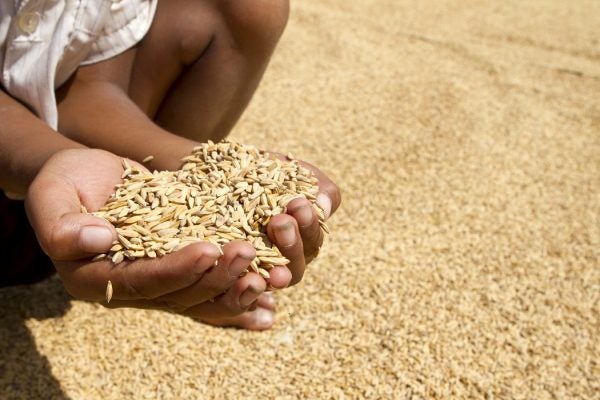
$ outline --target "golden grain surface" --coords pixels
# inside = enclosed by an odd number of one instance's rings
[[[109,310],[97,304],[71,300],[57,278],[39,285],[0,290],[0,398],[97,400],[150,399],[378,400],[467,399],[514,400],[599,399],[600,385],[600,44],[598,36],[599,0],[489,1],[471,0],[292,0],[290,21],[255,97],[233,133],[233,139],[292,154],[321,168],[342,188],[343,204],[329,220],[331,238],[298,286],[277,292],[277,321],[272,330],[261,332],[216,328],[170,313],[132,309]]]

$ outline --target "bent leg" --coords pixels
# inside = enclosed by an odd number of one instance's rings
[[[171,132],[198,141],[219,140],[226,136],[237,121],[253,95],[267,66],[273,51],[287,23],[289,4],[287,0],[169,0],[159,2],[156,16],[150,31],[137,48],[129,89],[130,96],[134,102],[161,126]]]

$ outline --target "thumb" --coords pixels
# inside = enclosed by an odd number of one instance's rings
[[[109,222],[89,214],[81,213],[81,200],[77,189],[71,181],[60,175],[46,174],[42,171],[29,187],[25,203],[29,219],[42,249],[54,260],[74,260],[88,257],[92,255],[105,252],[109,250],[113,241],[117,239],[116,230]]]
[[[315,175],[318,181],[319,191],[317,195],[316,201],[323,211],[325,215],[325,219],[328,219],[337,209],[340,205],[341,201],[341,193],[339,187],[323,172],[320,169],[309,163],[304,161],[300,161],[300,164],[312,171]]]
[[[118,238],[114,227],[109,223],[102,219],[88,214],[76,213],[68,213],[63,215],[54,223],[54,227],[49,237],[39,238],[41,246],[52,259],[59,260],[74,260],[105,252],[109,250],[113,242]]]

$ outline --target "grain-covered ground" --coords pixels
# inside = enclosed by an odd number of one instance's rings
[[[0,290],[0,398],[57,399],[437,399],[460,398],[545,399],[600,398],[600,35],[600,1],[507,1],[293,0],[290,23],[257,95],[232,136],[236,139],[291,153],[324,168],[339,184],[344,194],[343,206],[330,222],[331,237],[299,286],[278,293],[279,319],[274,329],[261,333],[213,328],[167,313],[135,310],[107,310],[97,305],[70,300],[57,279],[35,286]]]

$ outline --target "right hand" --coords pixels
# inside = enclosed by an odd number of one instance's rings
[[[267,282],[256,273],[247,273],[240,277],[255,256],[255,250],[249,243],[241,241],[232,242],[222,247],[223,256],[215,245],[204,242],[196,243],[160,258],[128,261],[115,265],[109,260],[91,261],[93,255],[108,251],[116,237],[116,231],[110,223],[93,215],[81,213],[81,205],[91,212],[99,209],[113,192],[115,185],[121,182],[122,158],[102,150],[81,149],[61,151],[48,160],[30,186],[26,198],[27,213],[41,246],[52,260],[68,292],[79,299],[101,302],[108,307],[132,307],[167,310],[200,319],[226,318],[239,315],[261,303],[258,299],[268,286],[283,288],[289,284],[291,277],[285,268],[275,268]],[[106,303],[106,288],[109,279],[113,287],[112,301]]]

